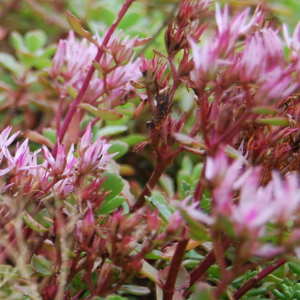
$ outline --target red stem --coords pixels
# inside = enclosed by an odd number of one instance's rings
[[[174,292],[175,283],[178,275],[179,269],[183,260],[185,254],[185,250],[188,243],[188,240],[183,240],[178,243],[174,254],[171,261],[169,270],[166,281],[164,285],[163,292],[163,300],[172,300]]]
[[[52,152],[55,157],[57,153],[58,141],[62,142],[65,135],[67,131],[78,105],[79,105],[83,98],[85,94],[88,87],[90,81],[95,70],[95,68],[92,64],[89,70],[82,86],[77,96],[71,105],[68,111],[60,131],[58,137],[57,141]],[[102,46],[107,46],[108,43],[113,33],[127,11],[131,5],[135,0],[126,0],[121,9],[118,15],[117,20],[113,23],[105,36],[102,44],[99,48],[96,56],[94,61],[99,62],[101,58],[105,52]]]
[[[148,181],[139,197],[134,205],[131,210],[133,212],[142,207],[144,204],[146,200],[145,201],[145,196],[149,196],[157,183],[159,179],[163,173],[165,169],[168,165],[169,164],[169,160],[165,159],[167,160],[163,161],[158,160],[155,168]]]
[[[244,295],[251,289],[256,286],[258,282],[259,282],[267,276],[273,272],[281,266],[286,263],[286,260],[284,258],[280,258],[277,260],[253,277],[247,282],[233,295],[233,299],[237,300],[241,298]]]

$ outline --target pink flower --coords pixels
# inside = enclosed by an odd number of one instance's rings
[[[88,242],[93,235],[95,230],[94,225],[95,219],[91,203],[89,202],[87,202],[88,209],[84,218],[76,223],[76,230],[75,228],[76,235],[76,239],[80,242],[82,243],[84,241]]]
[[[111,145],[106,142],[102,137],[98,138],[92,145],[91,143],[92,141],[91,124],[89,124],[84,135],[83,136],[78,146],[78,151],[80,155],[78,166],[78,171],[82,174],[91,173],[99,170],[100,169],[104,169],[104,166],[108,163],[110,159],[116,155],[117,153],[109,155],[107,152]]]
[[[21,132],[19,131],[15,133],[9,138],[8,137],[11,131],[12,127],[10,126],[9,126],[3,130],[0,135],[0,148],[7,147],[11,144],[18,135]]]
[[[198,46],[192,39],[188,39],[192,49],[193,55],[194,65],[194,69],[191,73],[191,77],[196,83],[213,81],[216,77],[218,71],[221,65],[230,65],[230,61],[221,60],[219,57],[218,41],[214,40],[204,44],[202,47]]]
[[[267,73],[272,73],[274,70],[279,69],[283,72],[283,67],[285,64],[285,62],[282,44],[278,36],[278,33],[271,28],[267,28],[255,33],[252,35],[247,37],[246,43],[240,60],[237,65],[237,69],[239,70],[240,78],[241,82],[247,82],[263,80]]]
[[[73,172],[73,167],[76,163],[76,159],[73,155],[74,147],[72,146],[69,151],[68,155],[66,156],[65,152],[64,145],[58,144],[58,149],[56,158],[54,158],[46,146],[42,145],[42,152],[44,157],[47,161],[49,165],[49,171],[53,176],[60,175],[71,175],[69,174]]]
[[[300,196],[299,183],[298,178],[296,174],[290,174],[282,181],[278,173],[274,172],[272,177],[273,177],[271,184],[274,195],[273,203],[271,204],[275,207],[273,218],[274,223],[284,224],[295,217],[295,213],[297,213],[300,207]]]

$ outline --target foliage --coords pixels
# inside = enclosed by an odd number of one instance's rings
[[[299,154],[300,27],[297,1],[221,1],[215,4],[210,0],[118,1],[67,1],[10,0],[0,4],[0,36],[3,46],[0,53],[0,287],[0,299],[105,299],[112,300],[155,299],[159,300],[192,299],[299,299],[299,235],[300,229]]]

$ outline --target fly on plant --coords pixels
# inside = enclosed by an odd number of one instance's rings
[[[159,128],[165,120],[171,111],[172,103],[171,105],[170,94],[170,88],[168,87],[158,92],[156,97],[155,97],[157,104],[157,115],[154,119],[155,128]]]

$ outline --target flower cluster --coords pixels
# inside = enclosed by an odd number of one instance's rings
[[[57,51],[54,57],[52,66],[48,73],[54,78],[60,78],[63,80],[62,93],[67,97],[72,89],[78,92],[82,86],[86,75],[93,63],[97,65],[97,69],[101,74],[101,78],[95,73],[89,84],[88,91],[83,101],[88,103],[93,104],[101,97],[105,96],[105,93],[110,92],[110,101],[111,105],[119,105],[130,91],[132,90],[132,86],[129,84],[129,80],[138,80],[140,76],[138,69],[139,63],[139,59],[133,60],[134,53],[133,48],[142,44],[144,40],[139,40],[137,37],[131,40],[127,36],[123,41],[121,38],[122,30],[115,36],[111,36],[108,43],[104,54],[98,63],[94,62],[98,50],[96,46],[84,39],[80,42],[75,39],[74,32],[71,30],[66,40],[60,40]],[[96,39],[100,45],[105,37],[106,31],[101,39],[97,34]]]
[[[272,224],[283,228],[288,222],[292,221],[299,220],[300,198],[300,188],[297,175],[293,173],[289,174],[283,179],[281,179],[279,173],[274,171],[271,179],[266,186],[260,186],[260,178],[263,171],[258,167],[251,167],[246,170],[242,160],[238,159],[233,162],[220,150],[215,157],[208,157],[205,173],[206,185],[212,189],[212,207],[209,215],[200,210],[196,210],[197,204],[187,205],[188,201],[181,202],[180,209],[184,211],[193,219],[216,228],[226,219],[230,222],[232,228],[227,230],[233,230],[235,238],[248,239],[253,240],[268,236],[269,226]],[[252,248],[247,250],[252,251],[250,255],[263,253],[256,248]],[[226,231],[226,225],[223,229]]]
[[[24,195],[34,193],[38,190],[43,191],[43,197],[48,192],[47,187],[50,181],[52,188],[54,194],[63,198],[67,197],[74,190],[79,178],[89,175],[98,175],[99,171],[103,170],[105,166],[115,154],[108,154],[109,144],[101,137],[92,143],[91,123],[89,124],[76,151],[78,155],[74,155],[75,150],[73,145],[66,155],[64,145],[59,144],[56,158],[54,158],[48,148],[44,146],[40,149],[32,153],[29,148],[27,138],[21,145],[17,145],[14,156],[8,148],[20,132],[18,132],[9,137],[11,127],[6,128],[1,134],[1,164],[3,167],[0,172],[1,176],[9,176],[10,180],[2,189],[6,191],[22,191]],[[45,161],[38,165],[38,156],[41,151]]]

